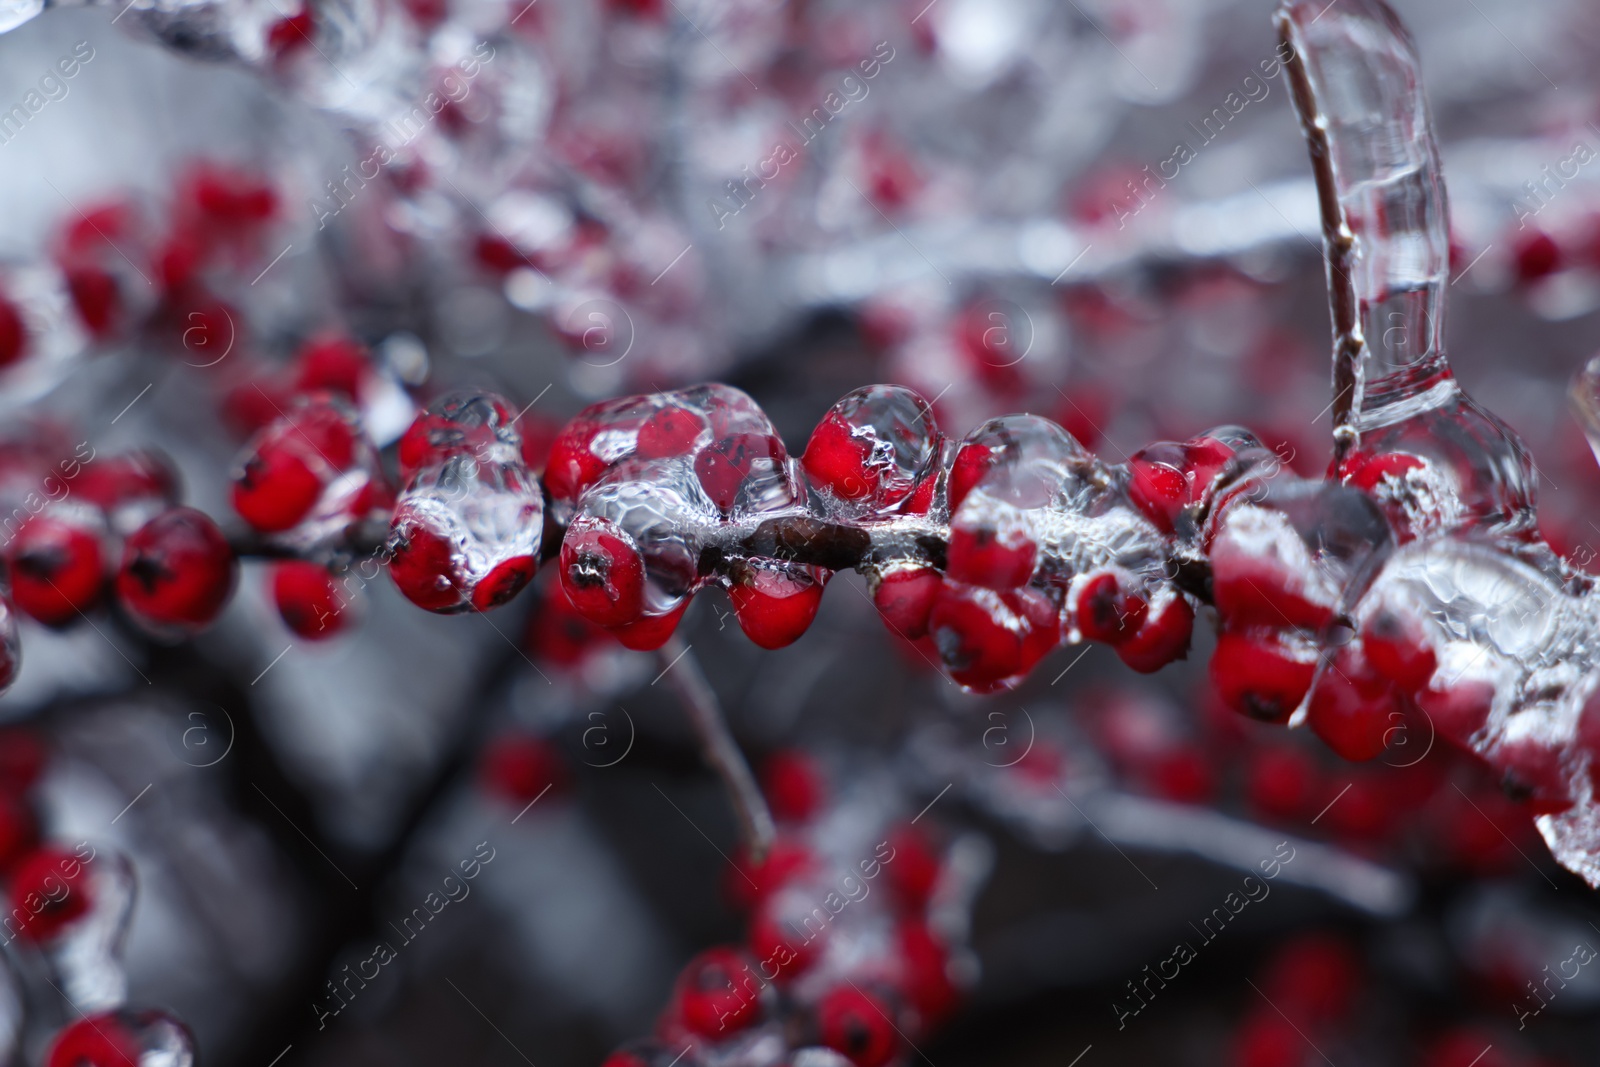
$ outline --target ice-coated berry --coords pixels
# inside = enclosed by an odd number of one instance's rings
[[[900,1040],[896,1026],[891,1019],[889,1006],[878,997],[851,984],[836,987],[824,995],[817,1007],[818,1031],[823,1044],[844,1054],[855,1067],[885,1067],[898,1053]]]
[[[6,547],[5,554],[11,572],[13,601],[18,609],[45,625],[60,626],[72,622],[100,600],[106,577],[99,532],[70,518],[47,511],[26,520]]]
[[[932,609],[943,582],[939,572],[929,567],[906,565],[889,570],[878,577],[873,589],[873,602],[888,627],[904,639],[915,640],[926,635]]]
[[[1308,720],[1312,730],[1333,750],[1347,760],[1362,761],[1374,758],[1385,750],[1391,733],[1402,720],[1392,683],[1375,672],[1367,660],[1348,645],[1331,658],[1317,682],[1308,707]]]
[[[230,544],[215,523],[205,514],[190,508],[175,508],[156,516],[127,539],[115,586],[120,603],[138,623],[159,634],[186,634],[202,629],[218,618],[236,585],[238,565]]]
[[[1004,530],[994,529],[980,522],[953,525],[950,532],[947,573],[955,580],[996,590],[1014,589],[1026,584],[1032,575],[1038,560],[1038,548],[1027,531],[1014,525]]]
[[[760,780],[762,789],[774,817],[780,821],[802,823],[809,820],[820,811],[826,799],[827,789],[822,771],[813,757],[797,749],[786,749],[775,752],[767,758],[762,766]]]
[[[794,642],[809,628],[820,606],[827,573],[818,569],[752,559],[736,570],[728,592],[740,627],[753,643],[770,650],[784,647]]]
[[[759,985],[749,958],[737,949],[720,947],[706,950],[689,963],[680,975],[674,994],[674,1014],[689,1031],[704,1038],[722,1039],[753,1024],[760,1014]]]
[[[915,507],[898,507],[924,483],[933,488],[926,476],[938,452],[940,440],[931,408],[919,394],[903,387],[878,385],[855,390],[836,403],[815,429],[800,462],[813,482],[843,501],[858,502],[876,512],[893,509],[918,513]]]
[[[20,861],[11,879],[10,892],[13,915],[20,917],[16,935],[36,943],[51,941],[66,928],[87,914],[93,905],[88,866],[79,856],[63,848],[49,846],[33,851]]]
[[[1056,609],[1042,593],[1029,589],[1003,593],[946,581],[930,615],[929,632],[952,678],[964,687],[981,692],[1013,685],[1055,646],[1059,635]]]
[[[335,636],[347,627],[349,606],[334,577],[325,566],[307,561],[283,561],[273,565],[271,586],[274,602],[286,626],[298,636],[311,640],[323,640]]]
[[[544,525],[543,493],[524,461],[514,413],[503,399],[490,393],[456,393],[440,398],[417,421],[423,428],[411,433],[410,459],[418,464],[395,502],[386,549],[390,560],[389,574],[403,594],[416,605],[435,612],[488,611],[509,601],[531,580],[537,568]]]
[[[560,553],[560,580],[567,599],[583,616],[602,626],[615,627],[637,621],[643,615],[645,599],[645,580],[644,563],[637,546],[625,532],[607,520],[585,516],[577,519],[567,532]]]
[[[1074,617],[1079,633],[1084,640],[1097,641],[1113,645],[1120,645],[1138,633],[1148,613],[1148,604],[1143,598],[1126,589],[1115,573],[1101,573],[1083,584],[1076,597]]]
[[[29,344],[28,328],[20,310],[6,294],[0,293],[0,368],[8,367],[18,362],[26,354]]]
[[[1152,673],[1186,656],[1190,645],[1195,617],[1193,607],[1187,598],[1174,592],[1169,594],[1148,608],[1142,622],[1136,631],[1115,645],[1118,656],[1130,668],[1141,673]]]
[[[1278,723],[1284,722],[1303,700],[1311,685],[1316,663],[1316,652],[1308,643],[1296,637],[1265,630],[1239,632],[1225,631],[1220,634],[1210,664],[1211,677],[1223,702],[1235,710],[1257,720]]]

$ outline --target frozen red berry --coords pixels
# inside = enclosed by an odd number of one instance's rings
[[[639,428],[634,453],[638,458],[649,459],[668,458],[687,455],[708,429],[705,419],[695,412],[675,404],[667,404],[651,415]]]
[[[1104,573],[1092,578],[1081,587],[1075,601],[1074,621],[1083,639],[1117,646],[1133,637],[1142,626],[1148,612],[1148,604],[1143,598],[1125,589],[1116,574]]]
[[[207,626],[219,616],[236,585],[238,565],[228,541],[209,516],[190,508],[176,508],[158,515],[128,538],[116,581],[117,598],[137,622],[157,632],[192,632]]]
[[[1147,611],[1137,630],[1114,646],[1120,659],[1130,668],[1141,673],[1152,673],[1186,656],[1191,642],[1194,620],[1194,608],[1183,595],[1172,595]]]
[[[787,749],[772,753],[762,765],[761,787],[775,818],[785,822],[806,822],[819,811],[826,799],[826,787],[822,772],[814,758],[799,750]]]
[[[954,580],[997,590],[1015,589],[1028,583],[1037,564],[1039,548],[1026,531],[1015,527],[999,531],[983,521],[959,522],[950,528],[947,573]]]
[[[1421,626],[1388,610],[1379,610],[1367,621],[1360,633],[1362,648],[1367,661],[1377,673],[1393,682],[1400,692],[1412,696],[1426,687],[1437,669],[1437,655],[1423,634]]]
[[[765,649],[778,649],[793,643],[809,628],[820,606],[826,573],[810,568],[759,561],[751,561],[737,570],[729,592],[740,628],[752,642]]]
[[[904,566],[889,571],[879,577],[873,589],[873,602],[888,627],[902,637],[912,640],[926,636],[932,608],[943,581],[938,571],[928,567],[916,566]]]
[[[814,430],[801,459],[802,464],[810,477],[842,499],[853,500],[867,496],[877,488],[880,473],[871,463],[871,441],[865,438],[853,435],[851,426],[841,414],[831,411]]]
[[[1308,721],[1311,728],[1330,748],[1347,760],[1362,761],[1374,758],[1386,749],[1391,731],[1400,723],[1400,712],[1391,683],[1371,669],[1370,665],[1350,646],[1346,646],[1331,658],[1317,683],[1308,707]]]
[[[92,905],[88,867],[75,853],[54,847],[45,847],[33,851],[20,861],[11,879],[10,893],[13,917],[20,917],[16,935],[36,943],[52,940],[67,927],[88,913]]]
[[[843,1054],[856,1067],[883,1067],[894,1059],[901,1047],[898,1031],[890,1016],[888,1006],[878,997],[851,984],[837,987],[825,994],[817,1007],[818,1032],[822,1044]]]
[[[321,495],[324,485],[310,458],[293,452],[275,451],[266,454],[256,454],[247,458],[233,485],[232,495],[235,511],[256,529],[269,533],[290,530],[307,515]]]
[[[1284,722],[1303,700],[1311,685],[1316,663],[1316,654],[1309,644],[1273,631],[1225,631],[1220,634],[1210,664],[1211,677],[1223,701],[1235,710],[1257,720],[1278,723]]]
[[[948,505],[951,512],[955,512],[972,489],[988,471],[993,461],[993,451],[984,444],[973,443],[965,445],[958,451],[949,473],[948,488]]]
[[[559,793],[570,778],[566,762],[557,748],[547,739],[526,735],[506,735],[491,742],[485,751],[481,771],[481,779],[486,790],[493,795],[519,806],[530,803],[552,790]]]
[[[562,588],[573,607],[586,618],[602,626],[615,627],[638,621],[644,614],[646,576],[643,559],[633,539],[613,523],[603,519],[584,517],[576,521],[568,531],[561,547],[559,572]]]
[[[760,981],[756,978],[748,956],[736,949],[721,947],[707,950],[693,959],[680,975],[674,993],[674,1014],[688,1030],[705,1038],[722,1039],[753,1024],[760,1015]]]
[[[46,512],[27,519],[6,547],[5,554],[11,570],[13,600],[17,608],[45,625],[60,626],[69,623],[94,606],[101,596],[106,578],[99,533],[70,520]]]
[[[984,692],[1005,685],[1025,674],[1057,644],[1059,625],[1055,608],[1041,592],[1029,589],[1003,593],[946,581],[930,616],[929,632],[952,678],[967,688]]]
[[[776,437],[768,434],[748,433],[725,437],[696,455],[694,469],[703,489],[714,505],[725,514],[730,513],[739,501],[746,482],[753,477],[768,476],[781,468],[784,461],[783,443]]]
[[[29,344],[28,328],[20,310],[15,303],[4,294],[0,294],[0,368],[8,367],[16,363],[26,354]]]
[[[307,561],[282,561],[272,567],[272,593],[275,604],[286,626],[298,636],[311,640],[321,640],[333,637],[344,630],[348,622],[346,598],[342,595],[333,576],[325,566]]]

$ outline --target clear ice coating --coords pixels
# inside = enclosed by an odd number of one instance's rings
[[[456,393],[437,400],[409,429],[399,445],[401,469],[407,480],[396,502],[385,551],[392,580],[414,604],[435,612],[485,611],[509,601],[533,578],[539,560],[544,518],[543,495],[538,481],[523,460],[515,413],[504,399],[491,393]]]
[[[1309,0],[1291,0],[1279,9],[1279,29],[1299,58],[1288,67],[1321,191],[1335,331],[1336,477],[1380,503],[1399,543],[1364,589],[1346,589],[1356,648],[1418,706],[1437,735],[1470,748],[1503,774],[1507,789],[1528,799],[1545,840],[1559,862],[1600,887],[1600,817],[1592,776],[1596,755],[1595,713],[1584,711],[1600,679],[1600,605],[1591,580],[1559,559],[1536,536],[1532,461],[1513,432],[1459,391],[1440,343],[1449,258],[1446,196],[1414,46],[1395,15],[1379,0],[1347,0],[1331,7]],[[1574,401],[1592,442],[1598,426],[1594,370],[1591,366],[1574,382]]]

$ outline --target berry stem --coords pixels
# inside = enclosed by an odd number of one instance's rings
[[[775,831],[772,817],[744,755],[731,734],[719,703],[690,647],[675,634],[657,652],[665,676],[677,695],[700,742],[703,756],[716,774],[722,779],[740,824],[741,836],[752,862],[761,862],[771,847]]]

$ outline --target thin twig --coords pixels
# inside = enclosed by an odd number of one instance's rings
[[[663,668],[663,675],[675,691],[700,742],[704,759],[723,781],[739,822],[743,841],[751,859],[756,862],[764,858],[773,841],[774,827],[772,817],[745,758],[730,732],[718,701],[693,653],[680,636],[674,635],[657,653]]]
[[[1334,330],[1332,423],[1334,428],[1335,466],[1356,442],[1355,417],[1356,396],[1366,345],[1360,318],[1360,303],[1352,271],[1355,239],[1341,204],[1326,123],[1303,52],[1305,45],[1287,2],[1275,15],[1280,41],[1291,53],[1285,64],[1293,101],[1309,151],[1317,189],[1327,263],[1329,295]]]

